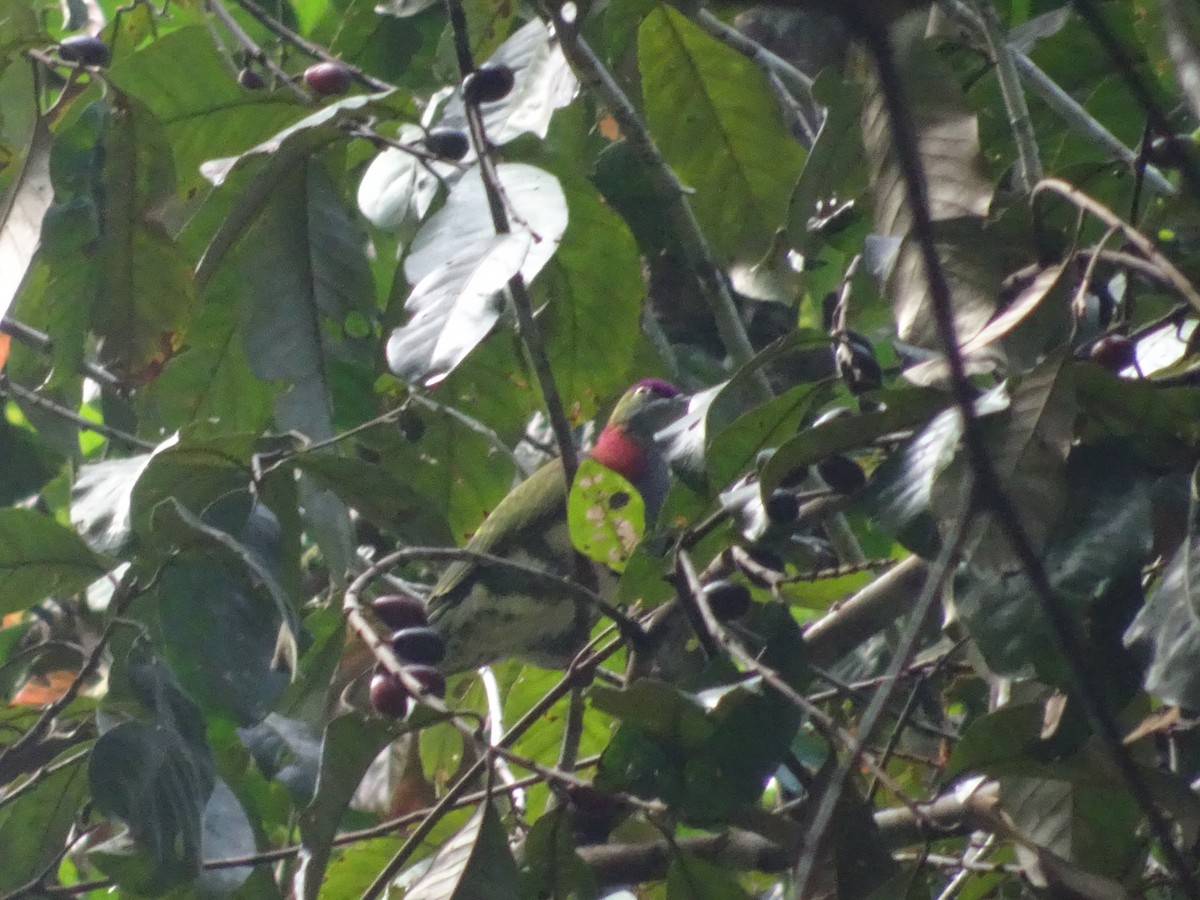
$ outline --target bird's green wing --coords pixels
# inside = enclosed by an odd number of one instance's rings
[[[540,468],[503,498],[467,543],[466,549],[498,556],[508,556],[524,544],[533,545],[541,541],[550,525],[558,519],[565,519],[566,492],[561,461],[553,460]],[[456,588],[470,580],[479,567],[470,561],[461,561],[453,564],[444,572],[434,589],[429,602],[434,606],[456,592]]]

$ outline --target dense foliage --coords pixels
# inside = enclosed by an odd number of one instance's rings
[[[298,897],[598,897],[623,888],[645,897],[1200,897],[1200,753],[1191,712],[1200,707],[1200,380],[1196,367],[1200,289],[1200,15],[1187,0],[943,0],[934,4],[857,0],[754,8],[635,0],[526,4],[503,0],[0,0],[0,496],[0,897],[63,895]],[[565,510],[579,556],[575,587],[532,578],[528,591],[603,597],[606,613],[565,674],[514,660],[450,677],[396,658],[440,655],[418,606],[369,607],[380,595],[423,596],[501,498],[563,445],[568,477],[627,384],[654,375],[691,394],[689,412],[660,438],[674,477],[656,524],[623,480],[585,458]],[[413,629],[392,645],[385,617]]]

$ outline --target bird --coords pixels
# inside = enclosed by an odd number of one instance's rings
[[[450,565],[435,584],[427,602],[429,623],[446,642],[441,668],[449,675],[515,657],[545,668],[563,668],[586,641],[598,612],[589,603],[531,582],[521,573],[462,559]],[[569,534],[562,459],[556,458],[544,464],[503,498],[468,541],[465,549],[498,557],[559,576],[571,576],[576,562]],[[669,464],[654,434],[686,412],[687,400],[675,386],[656,378],[636,382],[620,398],[591,450],[590,458],[625,477],[639,491],[645,504],[647,526],[653,523],[669,488]]]

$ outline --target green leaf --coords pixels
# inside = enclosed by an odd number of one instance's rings
[[[185,329],[196,309],[189,262],[159,220],[162,205],[175,195],[175,175],[171,151],[164,127],[145,106],[128,97],[115,96],[103,142],[103,191],[97,195],[101,206],[101,231],[97,253],[102,287],[91,315],[92,330],[103,342],[103,359],[118,370],[136,378],[160,365],[173,346],[175,335]]]
[[[726,486],[738,476],[753,469],[758,453],[765,448],[775,446],[793,436],[818,395],[820,388],[814,385],[801,385],[747,412],[713,438],[709,445],[705,460],[711,485]]]
[[[414,490],[410,481],[399,477],[384,467],[357,459],[312,452],[296,455],[294,462],[296,468],[311,476],[316,482],[337,494],[347,505],[351,506],[378,526],[393,531],[414,543],[437,545],[454,543],[444,516],[428,498]]]
[[[629,382],[641,336],[640,319],[645,291],[637,245],[623,221],[600,200],[591,184],[575,178],[562,180],[570,212],[569,224],[557,252],[534,284],[535,298],[547,302],[541,325],[555,380],[566,402],[574,401],[572,411],[583,417],[594,415],[598,401],[622,390]]]
[[[26,509],[0,509],[0,615],[24,609],[51,596],[64,597],[77,593],[110,570],[113,564],[89,548],[74,531],[58,523],[49,516]]]
[[[0,316],[4,315],[13,301],[31,263],[39,242],[43,218],[53,199],[53,189],[50,180],[49,162],[51,145],[51,136],[44,120],[39,117],[33,126],[17,178],[0,205]]]
[[[529,896],[522,891],[519,873],[508,844],[508,838],[492,803],[484,803],[461,830],[441,847],[428,871],[404,893],[406,900],[465,900],[477,897],[501,897],[518,899]]]
[[[586,459],[581,462],[568,499],[568,521],[572,544],[587,557],[621,572],[645,530],[645,504],[639,492],[627,479],[594,460]]]
[[[138,98],[164,127],[183,189],[199,187],[201,163],[209,159],[230,155],[264,139],[303,116],[308,110],[289,92],[251,92],[240,89],[226,60],[219,54],[206,25],[194,25],[163,36],[136,52],[119,56],[106,73],[107,80],[127,95]]]
[[[227,715],[241,726],[257,722],[270,712],[288,684],[288,675],[274,665],[280,629],[280,617],[241,578],[216,565],[200,562],[179,562],[168,567],[154,590],[158,603],[158,622],[162,635],[162,650],[179,682],[203,709]]]
[[[171,357],[159,377],[136,394],[139,419],[158,422],[168,431],[188,427],[191,434],[260,433],[270,419],[277,386],[254,378],[243,342],[238,311],[225,303],[209,302],[194,322],[180,351]]]
[[[4,866],[0,866],[0,890],[13,891],[39,876],[61,853],[81,807],[87,799],[85,760],[81,759],[44,777],[28,791],[17,797],[9,797],[0,808],[0,840],[5,848]]]
[[[901,388],[883,393],[879,398],[884,406],[882,410],[839,416],[814,427],[805,428],[781,445],[759,473],[763,496],[769,496],[789,474],[802,467],[812,465],[829,456],[867,447],[884,435],[914,427],[928,420],[931,415],[946,405],[946,397],[938,392]]]
[[[713,862],[685,854],[679,854],[674,857],[668,869],[666,894],[667,900],[749,900],[751,895],[744,890],[730,869]]]
[[[638,55],[648,125],[664,154],[687,186],[695,190],[689,201],[716,250],[727,260],[739,257],[757,259],[765,252],[776,230],[783,226],[789,197],[803,166],[805,153],[786,128],[762,70],[745,57],[706,34],[675,9],[661,5],[646,17],[639,29]]]
[[[988,241],[982,227],[994,190],[983,172],[977,124],[957,83],[928,44],[916,17],[910,17],[893,35],[896,59],[928,189],[929,212],[938,229],[938,253],[953,291],[956,326],[960,340],[967,340],[983,327],[995,311],[1000,278],[995,266],[996,244]],[[885,283],[894,308],[897,336],[907,343],[940,351],[920,249],[911,233],[913,215],[893,145],[893,135],[879,82],[874,76],[868,84],[862,116],[863,141],[874,198],[875,229],[879,234],[900,240],[898,254]]]
[[[326,726],[321,747],[321,758],[316,795],[301,815],[300,830],[305,856],[295,879],[296,894],[305,900],[317,897],[329,859],[331,845],[343,813],[367,768],[386,744],[396,736],[389,724],[377,717],[366,719],[357,714],[341,715]]]
[[[132,857],[140,863],[129,865],[129,846],[96,847],[89,856],[97,866],[140,894],[157,892],[193,879],[200,871],[203,812],[214,787],[213,765],[204,736],[204,720],[192,704],[181,694],[160,664],[133,662],[127,671],[134,694],[154,713],[155,722],[125,721],[103,734],[94,747],[89,761],[88,776],[96,809],[125,823],[136,850]]]
[[[273,654],[285,666],[288,673],[295,673],[298,661],[298,619],[293,603],[279,583],[276,572],[278,568],[277,543],[264,546],[253,547],[220,528],[209,525],[172,497],[157,506],[153,522],[175,546],[211,555],[223,563],[225,568],[239,572],[242,584],[274,605],[278,618],[277,644]],[[246,540],[263,537],[260,530],[278,538],[278,523],[268,511],[259,506],[244,523]],[[185,597],[202,590],[203,577],[197,572],[180,576],[175,586]],[[258,631],[267,626],[259,618]]]

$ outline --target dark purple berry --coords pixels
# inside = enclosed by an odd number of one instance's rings
[[[371,678],[369,692],[371,704],[379,713],[397,718],[407,715],[410,695],[400,677],[384,669],[377,667]]]
[[[463,96],[467,103],[476,104],[499,101],[508,95],[514,87],[515,81],[513,70],[508,65],[485,65],[468,75],[463,85]]]
[[[466,134],[462,130],[447,128],[431,129],[426,135],[423,142],[429,153],[440,158],[457,161],[463,159],[467,154],[470,148],[470,143]]]
[[[237,77],[238,82],[240,86],[248,90],[258,90],[262,89],[266,86],[266,82],[262,75],[254,69],[248,67],[240,70]]]
[[[416,598],[404,595],[397,594],[380,596],[374,603],[372,609],[386,627],[394,631],[427,625],[427,614],[423,603]]]
[[[772,523],[784,525],[794,523],[799,516],[800,506],[799,501],[795,494],[786,490],[775,490],[764,503],[766,514]]]
[[[861,466],[853,460],[841,455],[834,455],[824,459],[817,463],[817,472],[832,490],[840,494],[852,494],[866,484],[866,476]]]
[[[436,665],[444,658],[446,649],[445,643],[441,635],[435,629],[426,626],[404,628],[396,631],[392,636],[392,649],[402,662],[419,664]]]
[[[1106,334],[1097,339],[1092,345],[1089,351],[1089,357],[1098,364],[1113,372],[1119,372],[1135,364],[1136,360],[1136,343],[1129,338],[1118,334]]]
[[[110,59],[110,51],[104,42],[98,38],[90,35],[75,35],[63,39],[58,46],[59,56],[65,61],[81,63],[90,66],[106,66]]]
[[[751,607],[752,599],[749,589],[744,585],[737,582],[726,580],[716,580],[704,586],[704,596],[714,616],[720,621],[728,621],[745,615]]]
[[[345,94],[350,88],[353,82],[353,74],[350,69],[340,63],[332,61],[326,61],[309,66],[303,73],[303,79],[311,91],[318,96],[335,96]]]

